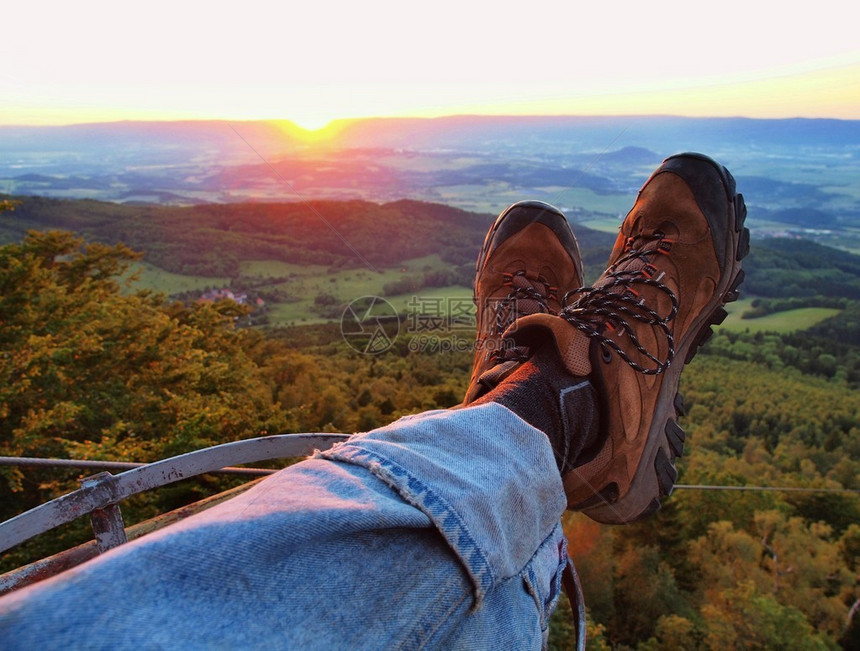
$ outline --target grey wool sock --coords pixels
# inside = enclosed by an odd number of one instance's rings
[[[595,390],[587,378],[574,376],[567,371],[553,343],[547,342],[536,349],[529,359],[495,387],[472,404],[495,402],[508,408],[528,423],[546,434],[552,446],[560,472],[564,474],[592,457],[596,451],[600,440],[599,412]]]

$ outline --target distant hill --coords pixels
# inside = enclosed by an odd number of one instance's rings
[[[809,297],[819,295],[860,300],[860,256],[817,244],[808,240],[792,238],[771,238],[755,242],[750,255],[744,262],[746,278],[743,288],[745,292],[761,296],[778,297]]]
[[[607,162],[637,165],[646,165],[655,164],[661,159],[660,155],[646,148],[631,146],[627,146],[615,151],[610,151],[602,154],[602,159]]]
[[[213,204],[185,207],[148,205],[130,206],[85,200],[58,200],[30,196],[11,216],[2,218],[6,228],[13,226],[19,233],[26,227],[66,229],[105,242],[122,242],[145,253],[146,259],[159,267],[179,273],[218,276],[236,274],[239,260],[281,260],[287,262],[323,264],[339,266],[394,265],[402,260],[445,251],[457,258],[462,250],[476,251],[492,216],[475,214],[444,206],[405,201],[382,205],[358,201],[344,202]]]
[[[382,204],[360,201],[326,201],[279,203],[210,204],[187,207],[118,204],[88,200],[64,200],[25,196],[17,209],[0,217],[0,233],[5,241],[20,239],[28,228],[69,230],[106,243],[122,242],[145,254],[145,259],[158,267],[178,273],[217,277],[236,275],[240,260],[278,260],[291,263],[322,264],[339,267],[394,266],[405,260],[438,253],[453,264],[472,264],[495,215],[474,213],[443,205],[406,200]],[[584,249],[600,248],[604,260],[615,237],[580,227],[576,230]]]

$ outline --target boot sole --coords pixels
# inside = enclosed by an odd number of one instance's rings
[[[671,365],[667,371],[646,444],[634,477],[625,495],[613,502],[604,501],[580,510],[594,520],[609,524],[620,524],[633,522],[651,515],[660,508],[662,499],[672,493],[677,476],[674,460],[682,455],[685,436],[684,430],[678,425],[677,418],[684,414],[683,397],[676,391],[683,366],[691,361],[699,349],[713,334],[712,326],[721,324],[728,314],[724,306],[738,299],[738,289],[745,276],[740,262],[749,252],[750,233],[744,225],[747,213],[743,195],[736,192],[735,180],[725,167],[705,155],[688,153],[670,157],[666,162],[679,158],[691,158],[706,162],[716,170],[723,182],[729,209],[729,237],[725,238],[725,248],[722,253],[725,264],[718,289],[714,297],[690,328],[690,332],[676,350],[675,360],[683,360],[683,364]]]

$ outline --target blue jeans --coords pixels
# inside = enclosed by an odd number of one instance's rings
[[[559,520],[567,504],[547,436],[501,406],[492,403],[475,407],[427,412],[360,435],[273,475],[245,493],[186,520],[119,547],[79,567],[0,599],[0,649],[283,648],[470,648],[541,648],[568,555]]]

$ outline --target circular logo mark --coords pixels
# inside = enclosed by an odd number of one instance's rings
[[[347,344],[359,353],[372,355],[383,353],[391,347],[399,332],[400,325],[398,316],[393,306],[383,298],[375,296],[365,296],[354,300],[346,307],[342,315],[340,325],[343,338]]]

